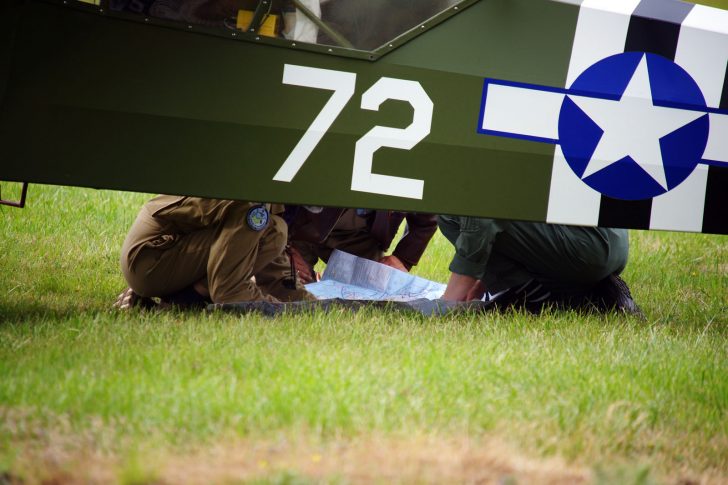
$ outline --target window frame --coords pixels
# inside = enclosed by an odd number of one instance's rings
[[[134,13],[113,11],[109,7],[109,0],[47,0],[42,1],[59,5],[65,8],[73,8],[108,17],[193,33],[208,35],[234,40],[285,48],[289,49],[371,61],[375,61],[379,59],[453,16],[458,14],[481,0],[464,0],[456,5],[450,7],[373,50],[364,50],[331,45],[306,43],[277,37],[270,37],[251,32],[225,30],[215,27],[197,25],[154,17],[145,17]],[[95,1],[99,4],[89,3]]]

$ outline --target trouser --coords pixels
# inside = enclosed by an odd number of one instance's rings
[[[531,280],[537,281],[555,296],[566,299],[577,298],[586,294],[598,283],[611,274],[620,274],[626,265],[628,254],[628,237],[626,231],[591,227],[579,227],[538,223],[507,221],[496,221],[505,228],[495,239],[483,279],[486,288],[494,292],[521,285]]]
[[[298,282],[294,288],[289,259],[284,252],[287,236],[286,223],[279,217],[271,214],[267,226],[261,231],[252,230],[245,221],[249,209],[255,204],[244,202],[219,201],[225,208],[225,215],[214,223],[190,232],[179,232],[143,209],[137,218],[124,243],[122,251],[122,270],[130,287],[140,295],[150,297],[171,295],[200,281],[206,282],[212,301],[216,303],[230,303],[246,301],[308,300],[313,298]]]
[[[622,272],[626,264],[628,255],[628,235],[627,230],[590,227],[583,227],[479,218],[446,218],[440,222],[440,230],[449,241],[465,254],[466,260],[468,251],[475,251],[471,257],[475,265],[483,264],[481,278],[487,290],[492,293],[519,287],[534,280],[552,294],[561,298],[568,299],[585,295],[601,281],[609,275]],[[479,248],[474,241],[479,241],[484,244]],[[487,258],[483,262],[477,258]]]

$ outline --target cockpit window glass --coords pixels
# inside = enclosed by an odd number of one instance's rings
[[[143,16],[147,19],[159,19],[216,29],[223,31],[252,33],[261,36],[305,43],[339,47],[364,51],[373,51],[430,19],[439,13],[467,0],[108,0],[109,9],[115,12]]]
[[[109,0],[109,6],[112,11],[142,15],[148,17],[183,22],[188,24],[231,29],[237,29],[237,21],[240,11],[254,11],[258,2],[253,0],[247,1],[223,0]]]
[[[322,10],[322,17],[331,28],[346,37],[356,49],[368,51],[372,51],[425,22],[444,10],[461,2],[457,0],[384,0],[350,1],[330,0],[321,4]],[[328,36],[325,32],[320,32],[318,39],[319,44],[337,45],[336,41]]]

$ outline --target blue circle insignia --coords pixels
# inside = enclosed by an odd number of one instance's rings
[[[247,223],[250,228],[255,231],[260,231],[264,229],[267,225],[269,220],[269,215],[268,211],[265,206],[261,205],[257,205],[249,209],[246,217]]]
[[[701,161],[706,147],[710,128],[705,99],[697,83],[682,67],[670,60],[655,54],[639,52],[628,52],[605,58],[585,70],[570,87],[561,106],[559,120],[559,142],[568,165],[580,179],[598,192],[614,198],[629,200],[647,199],[669,191],[684,181]]]

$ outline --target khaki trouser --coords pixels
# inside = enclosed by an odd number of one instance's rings
[[[138,294],[148,297],[164,297],[201,281],[206,281],[212,301],[216,303],[230,303],[248,301],[309,300],[314,298],[298,283],[292,290],[285,286],[292,281],[289,259],[284,251],[287,237],[287,226],[279,216],[270,214],[268,225],[261,231],[252,230],[246,222],[248,211],[257,204],[245,202],[163,196],[148,203],[140,212],[123,245],[121,261],[122,270],[129,285]]]

